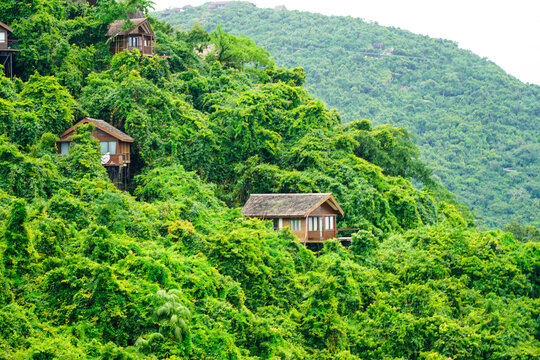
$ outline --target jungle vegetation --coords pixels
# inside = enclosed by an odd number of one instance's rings
[[[375,126],[365,119],[343,125],[339,113],[328,108],[305,89],[303,69],[277,67],[268,53],[249,39],[218,30],[208,33],[199,26],[189,31],[175,31],[170,25],[151,19],[158,39],[158,50],[171,58],[141,57],[137,50],[110,56],[105,36],[107,24],[138,7],[146,10],[149,1],[98,1],[97,8],[69,0],[0,1],[0,19],[13,27],[18,40],[17,77],[12,81],[0,75],[0,359],[345,359],[537,359],[540,355],[540,263],[538,233],[533,225],[512,224],[507,230],[478,231],[471,211],[433,178],[406,130],[390,125]],[[270,222],[242,217],[239,208],[250,192],[332,192],[345,211],[338,227],[359,227],[347,249],[337,240],[328,241],[318,253],[303,246],[287,228],[275,233]],[[59,155],[55,144],[59,134],[84,116],[105,119],[135,138],[132,157],[137,173],[128,192],[115,189],[100,162],[99,144],[91,135],[92,125],[79,126],[68,156]],[[205,58],[197,54],[208,47],[213,49]]]
[[[387,27],[350,17],[326,16],[314,13],[258,8],[246,2],[232,2],[222,9],[210,11],[207,4],[184,11],[168,10],[154,15],[179,29],[189,31],[196,23],[212,32],[219,24],[224,31],[239,36],[247,36],[271,53],[277,65],[291,68],[300,66],[305,69],[307,89],[316,97],[338,110],[344,123],[365,118],[377,125],[389,124],[407,129],[421,151],[421,159],[433,169],[434,177],[475,212],[479,224],[489,227],[501,227],[512,222],[540,226],[540,188],[540,89],[539,85],[525,84],[506,73],[493,62],[462,49],[454,42],[414,34],[397,28]]]

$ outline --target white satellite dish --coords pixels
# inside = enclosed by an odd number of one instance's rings
[[[110,160],[110,153],[108,152],[104,154],[103,154],[101,158],[101,164],[103,165],[107,164]]]

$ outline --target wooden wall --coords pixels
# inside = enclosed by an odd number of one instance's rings
[[[289,227],[289,228],[302,242],[304,239],[306,234],[307,224],[307,219],[305,218],[301,218],[301,230],[292,230],[292,219],[290,218],[283,218],[283,227]],[[293,218],[296,219],[298,218]]]
[[[151,36],[144,35],[140,36],[140,46],[129,46],[129,36],[125,36],[117,36],[111,43],[110,48],[113,55],[121,52],[126,49],[130,51],[136,48],[140,50],[141,54],[144,56],[152,56],[153,54],[154,42]],[[146,40],[148,45],[144,47],[144,40]]]
[[[99,141],[115,141],[117,145],[116,154],[111,154],[111,160],[109,165],[113,165],[117,166],[130,163],[130,158],[131,144],[126,142],[121,141],[100,129],[96,128],[91,135]],[[72,131],[62,138],[71,140],[74,134],[75,136],[75,131]]]
[[[312,211],[308,218],[302,218],[301,219],[301,230],[293,230],[292,223],[293,218],[283,218],[283,227],[287,227],[298,237],[300,241],[305,241],[307,236],[307,242],[319,242],[338,237],[337,236],[337,218],[338,212],[325,202],[324,204]],[[316,217],[318,222],[316,231],[309,231],[308,219],[310,217]],[[329,217],[333,227],[332,229],[326,229],[326,222],[325,217]],[[322,223],[322,232],[319,230]]]
[[[0,33],[6,34],[4,36],[5,41],[4,42],[0,42],[0,49],[8,49],[8,36],[9,36],[8,32],[4,29],[0,27]]]

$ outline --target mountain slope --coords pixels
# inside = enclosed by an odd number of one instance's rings
[[[242,2],[234,2],[221,9],[209,10],[207,5],[182,11],[172,10],[154,14],[180,29],[189,30],[197,22],[207,30],[214,30],[219,23],[225,31],[238,35],[247,35],[270,52],[278,64],[289,67],[302,66],[306,72],[306,85],[310,92],[338,110],[344,122],[367,117],[376,124],[388,123],[408,129],[414,136],[422,156],[443,184],[474,210],[481,224],[501,226],[513,220],[540,225],[540,191],[540,87],[524,84],[507,74],[491,62],[459,48],[451,41],[430,38],[348,17],[327,16],[305,12],[261,9]]]

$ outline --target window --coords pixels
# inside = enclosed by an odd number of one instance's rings
[[[106,154],[104,153],[116,154],[116,141],[111,141],[105,142],[107,141],[103,141],[101,142],[100,143],[100,147],[101,153]]]
[[[310,231],[317,231],[319,226],[319,217],[309,217],[308,220],[309,224],[308,229]],[[322,224],[321,225],[322,227]]]
[[[292,220],[291,218],[291,230],[296,231],[302,230],[301,229],[301,219],[297,218],[293,218]]]
[[[130,36],[129,39],[129,46],[132,47],[139,47],[139,43],[140,41],[139,37],[135,36]]]
[[[325,217],[325,229],[328,230],[333,230],[334,228],[334,217],[332,216],[329,216]]]
[[[70,143],[68,142],[62,142],[60,145],[60,153],[63,155],[69,155],[69,149]]]
[[[281,230],[279,229],[283,228],[283,218],[274,218],[273,220],[273,224],[274,230]]]
[[[5,43],[6,41],[6,33],[4,32],[0,32],[0,43]]]

